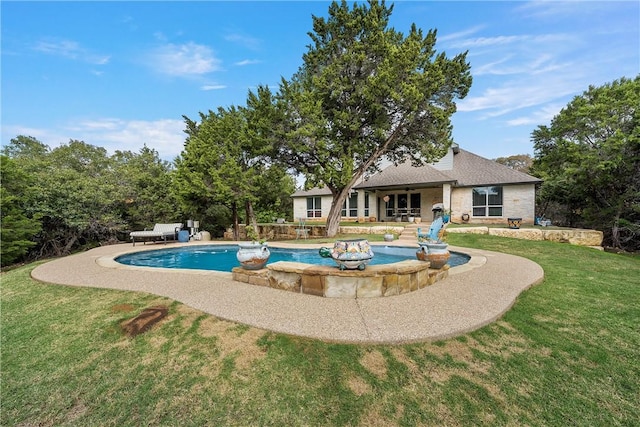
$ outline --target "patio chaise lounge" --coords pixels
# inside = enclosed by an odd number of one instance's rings
[[[166,243],[168,239],[173,240],[177,240],[178,236],[178,232],[182,229],[182,223],[171,223],[167,224],[157,223],[152,230],[136,231],[131,232],[130,235],[134,247],[135,246],[136,240],[145,242],[148,241],[157,241],[162,240]]]

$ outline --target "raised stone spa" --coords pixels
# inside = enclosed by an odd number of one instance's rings
[[[448,276],[449,265],[445,265],[442,269],[430,269],[428,262],[416,260],[409,260],[394,263],[368,266],[363,270],[341,270],[335,267],[284,261],[268,264],[265,269],[251,271],[238,267],[232,269],[233,280],[251,284],[300,293],[333,298],[365,298],[391,296],[412,292],[430,285]]]

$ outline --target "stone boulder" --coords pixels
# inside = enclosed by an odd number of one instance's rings
[[[544,240],[544,236],[542,230],[538,229],[525,228],[519,229],[497,228],[490,228],[488,233],[491,235],[513,238],[523,239],[535,241],[540,241]]]
[[[583,246],[601,246],[603,239],[603,232],[595,230],[574,229],[570,230],[543,230],[544,240],[567,243]]]
[[[453,233],[462,234],[488,234],[488,232],[489,228],[485,226],[479,226],[475,227],[462,227],[452,228],[448,227],[446,230],[447,235],[449,233],[455,234]]]

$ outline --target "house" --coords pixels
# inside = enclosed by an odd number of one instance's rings
[[[464,222],[482,224],[498,223],[507,224],[507,218],[522,218],[523,223],[534,223],[536,187],[542,180],[464,150],[454,144],[445,156],[437,162],[419,167],[412,167],[410,160],[397,166],[391,164],[372,176],[366,177],[354,187],[342,210],[342,220],[371,221],[431,221],[444,210],[451,211],[452,222]],[[307,191],[301,190],[293,194],[294,218],[306,218],[310,220],[326,220],[331,206],[332,197],[328,188],[315,188]]]

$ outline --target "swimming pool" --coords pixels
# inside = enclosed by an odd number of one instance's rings
[[[199,245],[137,252],[120,256],[114,259],[119,263],[134,266],[210,270],[231,272],[233,268],[241,266],[236,257],[238,245]],[[268,264],[280,261],[287,261],[323,265],[336,266],[333,259],[320,257],[317,249],[294,249],[269,247],[271,255]],[[374,257],[368,265],[376,265],[393,263],[408,260],[416,260],[417,247],[409,247],[373,246]],[[448,264],[452,267],[464,264],[470,259],[468,255],[452,251]]]

